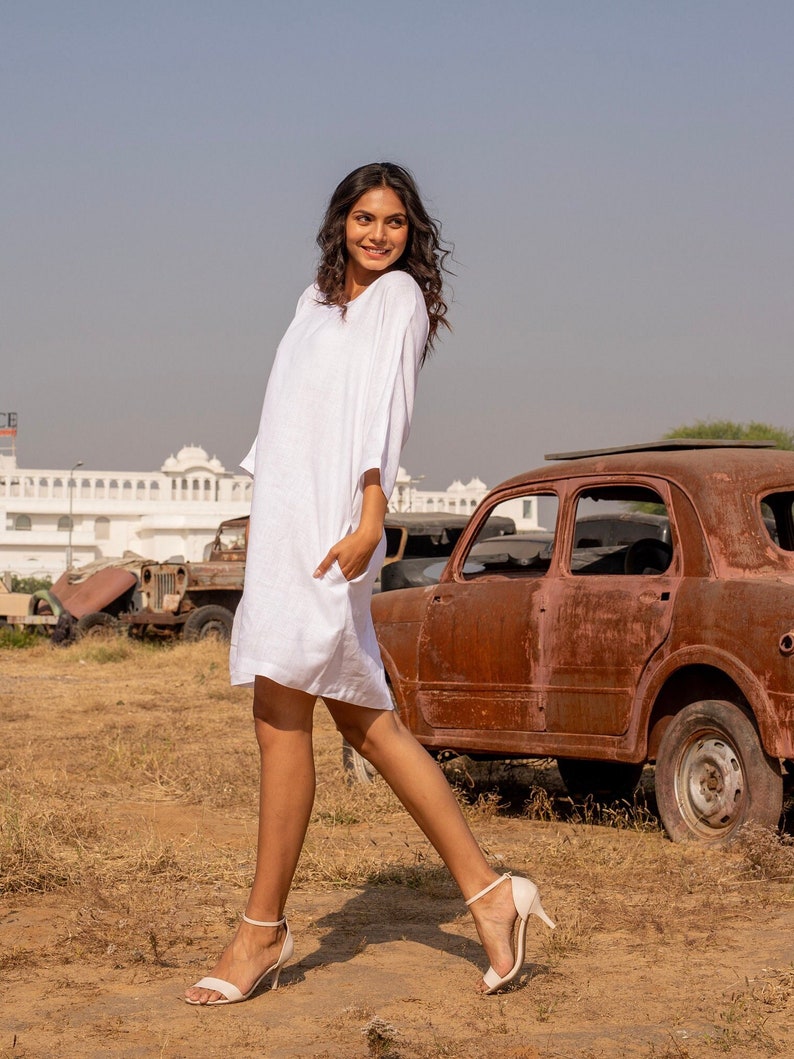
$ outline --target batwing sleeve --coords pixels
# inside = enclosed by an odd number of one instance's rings
[[[418,373],[428,334],[428,319],[423,297],[416,283],[406,273],[396,273],[394,282],[385,292],[380,332],[373,353],[378,370],[373,371],[368,399],[363,444],[359,466],[359,478],[368,470],[379,469],[382,489],[388,500],[395,487],[401,453],[410,431]]]
[[[253,478],[255,475],[256,453],[258,441],[258,434],[254,440],[247,454],[240,462],[239,467]],[[301,294],[297,304],[294,319],[296,319],[304,306],[309,303],[316,301],[318,293],[315,285],[311,285]]]
[[[255,459],[257,443],[258,438],[255,437],[254,441],[248,453],[240,462],[239,466],[253,478],[255,471]]]

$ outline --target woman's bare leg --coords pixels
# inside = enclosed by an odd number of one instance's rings
[[[312,738],[312,725],[315,696],[285,687],[263,677],[256,677],[253,712],[261,763],[259,821],[255,877],[245,912],[251,919],[275,923],[281,918],[307,829],[315,794],[315,778]],[[242,920],[233,939],[209,975],[231,982],[245,994],[265,970],[277,960],[284,940],[284,928],[255,927]],[[218,999],[221,993],[193,986],[185,992],[188,998],[204,1003]]]
[[[452,791],[439,767],[405,727],[395,712],[375,710],[326,699],[326,704],[339,730],[352,746],[378,770],[437,851],[455,880],[465,898],[469,898],[492,882],[497,876],[487,863],[462,814]],[[510,886],[502,884],[470,907],[482,943],[492,967],[500,974],[506,974],[514,964],[513,931],[517,916]]]

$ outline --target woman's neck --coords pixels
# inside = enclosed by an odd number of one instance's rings
[[[380,271],[369,270],[357,268],[353,262],[348,262],[345,275],[345,291],[346,299],[349,303],[358,297],[374,282],[391,269]]]

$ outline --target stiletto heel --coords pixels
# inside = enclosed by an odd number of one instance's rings
[[[504,874],[465,902],[469,907],[509,878],[511,885],[513,901],[519,920],[515,952],[515,962],[508,974],[502,977],[490,966],[483,979],[486,988],[484,995],[493,994],[514,980],[523,966],[526,950],[526,932],[529,915],[535,915],[549,927],[555,930],[555,925],[545,912],[541,904],[537,886],[527,878],[515,877],[509,872]]]
[[[263,982],[271,973],[274,975],[271,990],[277,990],[282,966],[293,956],[294,944],[290,929],[285,917],[275,922],[257,921],[243,914],[242,919],[250,925],[274,928],[285,926],[286,935],[277,961],[262,974],[245,994],[230,982],[215,977],[204,977],[191,988],[204,988],[225,994],[220,998],[202,1005],[200,1001],[184,997],[186,1003],[202,1006],[215,1006],[240,1002],[249,999]]]

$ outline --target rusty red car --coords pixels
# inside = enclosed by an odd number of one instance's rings
[[[383,593],[373,598],[373,614],[384,665],[401,718],[430,753],[497,758],[554,757],[570,791],[631,792],[646,763],[655,763],[655,791],[661,821],[672,840],[722,845],[734,840],[746,824],[775,827],[781,818],[785,764],[794,757],[794,454],[761,443],[675,440],[623,448],[547,456],[548,465],[500,484],[478,506],[435,585]],[[537,498],[541,520],[554,535],[550,545],[527,555],[504,537],[490,555],[475,547],[488,518],[514,498]],[[623,520],[628,528],[624,540],[615,528]],[[637,536],[643,519],[650,529]],[[599,537],[601,524],[613,528]]]

